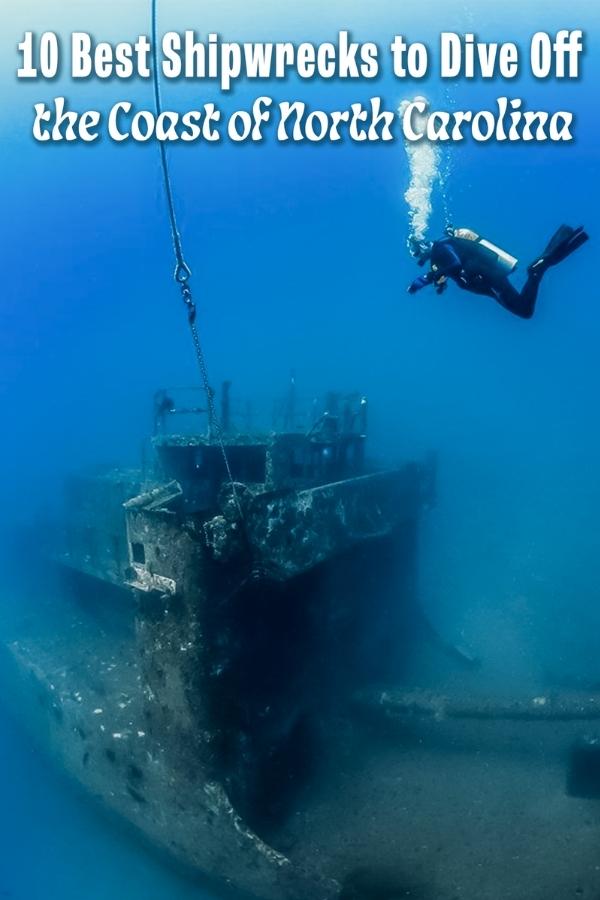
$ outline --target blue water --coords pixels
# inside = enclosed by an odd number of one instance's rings
[[[321,147],[179,146],[170,152],[184,237],[194,277],[203,340],[213,383],[230,377],[239,396],[281,396],[293,368],[303,396],[332,387],[365,392],[372,403],[370,450],[387,462],[439,453],[439,503],[422,526],[421,585],[424,604],[450,637],[464,640],[486,659],[488,676],[503,684],[525,685],[548,672],[598,681],[599,503],[598,336],[600,325],[596,271],[599,191],[597,106],[599,18],[586,0],[555,4],[466,3],[311,2],[291,11],[286,4],[204,3],[176,0],[161,5],[162,28],[216,30],[233,39],[326,39],[343,27],[385,46],[396,31],[431,44],[440,29],[474,30],[483,38],[525,41],[534,30],[584,27],[588,46],[581,82],[533,82],[525,75],[506,89],[498,83],[440,85],[433,77],[415,90],[459,108],[484,107],[500,94],[524,96],[530,107],[575,110],[577,141],[568,147],[468,145],[451,149],[447,197],[453,219],[488,236],[527,263],[561,222],[585,223],[593,242],[545,278],[535,319],[522,323],[488,300],[449,289],[441,299],[428,291],[411,298],[404,292],[416,269],[405,251],[407,169],[402,145]],[[162,385],[194,383],[197,375],[180,302],[171,281],[172,260],[155,146],[40,147],[29,136],[33,103],[65,91],[73,106],[106,108],[123,96],[150,106],[149,84],[16,84],[16,44],[26,29],[88,30],[98,38],[130,38],[149,30],[147,2],[114,5],[67,2],[57,11],[38,0],[27,0],[3,14],[0,99],[6,111],[1,146],[3,284],[0,300],[0,371],[2,506],[4,544],[38,512],[53,508],[64,473],[91,462],[136,461],[150,425],[152,391]],[[181,898],[200,895],[114,831],[68,791],[8,721],[0,724],[2,815],[0,889],[22,898],[121,898]],[[303,98],[328,108],[380,93],[391,107],[416,91],[385,76],[374,85],[265,84],[237,89],[233,98],[241,105],[259,93]],[[189,106],[205,100],[200,86],[166,85],[165,105]],[[444,224],[439,194],[431,228]]]

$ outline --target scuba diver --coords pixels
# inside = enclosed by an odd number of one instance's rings
[[[460,288],[478,294],[490,296],[511,313],[527,320],[533,316],[539,288],[543,276],[549,268],[561,262],[588,240],[588,236],[583,227],[573,228],[563,224],[556,232],[543,252],[527,269],[528,277],[521,291],[517,290],[508,278],[517,266],[517,259],[469,229],[450,226],[446,229],[444,237],[432,243],[412,242],[411,252],[421,266],[430,263],[430,270],[413,281],[408,290],[412,295],[428,285],[434,285],[438,294],[447,289],[448,279],[452,279]]]

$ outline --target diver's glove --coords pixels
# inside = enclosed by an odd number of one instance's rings
[[[432,274],[430,273],[419,276],[411,283],[407,289],[408,294],[414,294],[430,284],[431,284],[432,280]]]

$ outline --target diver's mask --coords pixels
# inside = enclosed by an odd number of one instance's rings
[[[424,265],[431,255],[432,243],[425,240],[418,240],[411,237],[408,242],[409,252],[418,262],[420,266]]]

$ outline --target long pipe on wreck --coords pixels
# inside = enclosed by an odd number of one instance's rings
[[[441,721],[451,719],[537,721],[561,721],[594,720],[600,719],[600,697],[583,693],[554,693],[504,700],[496,698],[469,697],[453,698],[422,691],[405,692],[400,689],[362,691],[354,698],[359,707],[370,712],[383,713],[386,718],[427,718]]]

